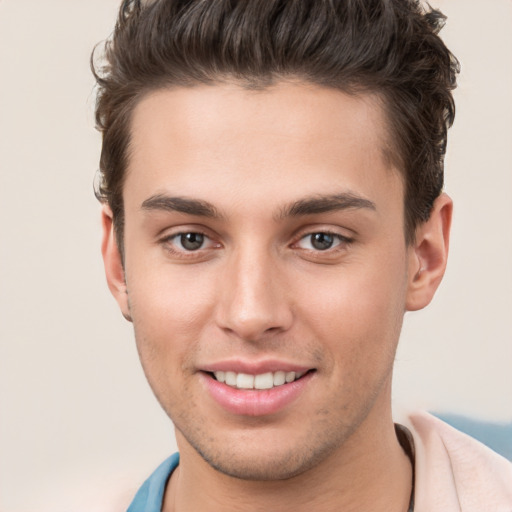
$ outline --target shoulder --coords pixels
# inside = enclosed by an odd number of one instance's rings
[[[423,412],[409,414],[407,425],[414,438],[416,461],[415,465],[416,477],[416,502],[418,512],[425,510],[460,510],[464,512],[481,511],[512,512],[512,463],[481,443],[431,415]]]

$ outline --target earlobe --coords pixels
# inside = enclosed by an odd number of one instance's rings
[[[122,259],[116,240],[114,228],[112,211],[108,205],[104,204],[102,208],[101,216],[102,224],[102,245],[101,247],[106,277],[109,288],[114,297],[117,301],[123,315],[128,321],[131,321],[130,311],[128,297],[125,275]]]
[[[429,219],[418,227],[416,231],[416,241],[410,249],[408,277],[408,289],[406,305],[406,310],[411,311],[422,309],[430,303],[442,279],[446,268],[449,245],[449,238],[453,206],[452,200],[444,192],[436,200]]]

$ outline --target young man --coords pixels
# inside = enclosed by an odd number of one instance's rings
[[[245,0],[125,1],[98,77],[97,121],[103,137],[98,196],[103,202],[103,252],[108,284],[126,319],[133,322],[141,362],[153,391],[175,426],[180,455],[169,458],[140,489],[129,512],[236,510],[461,511],[512,510],[512,469],[504,459],[427,415],[412,416],[410,429],[394,425],[391,415],[391,381],[393,362],[404,313],[425,307],[431,301],[446,268],[452,201],[442,191],[446,131],[455,116],[452,96],[458,64],[437,35],[443,16],[407,0]]]

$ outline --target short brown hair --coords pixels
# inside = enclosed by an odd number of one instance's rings
[[[428,219],[434,202],[443,188],[443,167],[448,127],[453,123],[455,108],[451,91],[455,88],[459,64],[437,35],[446,18],[437,10],[425,9],[415,0],[125,0],[121,6],[113,36],[105,43],[102,65],[92,67],[98,83],[96,123],[103,136],[97,197],[109,204],[113,212],[117,243],[123,251],[123,185],[130,141],[130,120],[134,107],[145,94],[156,89],[233,81],[247,87],[264,88],[282,79],[291,78],[340,90],[350,94],[368,92],[380,94],[387,113],[392,149],[389,155],[403,174],[405,189],[404,205],[406,241],[411,244],[418,224]]]

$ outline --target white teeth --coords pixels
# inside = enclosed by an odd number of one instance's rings
[[[261,374],[255,376],[254,381],[254,388],[257,389],[270,389],[274,386],[273,379],[273,375],[270,371],[269,373]]]
[[[282,385],[286,382],[285,377],[285,372],[283,371],[277,371],[276,373],[275,371],[273,378],[273,382],[274,386],[278,386]]]
[[[240,389],[254,389],[254,376],[252,375],[240,373],[237,375],[236,382],[236,387]]]
[[[253,375],[228,371],[215,371],[214,375],[217,381],[239,389],[252,389],[263,390],[293,382],[303,376],[305,372],[287,372],[283,371],[269,372],[263,374]]]
[[[285,379],[286,383],[290,383],[294,381],[296,376],[295,372],[291,371],[293,372],[287,372],[285,376]]]
[[[225,382],[227,385],[236,387],[237,381],[237,374],[234,372],[229,371],[225,372]]]

